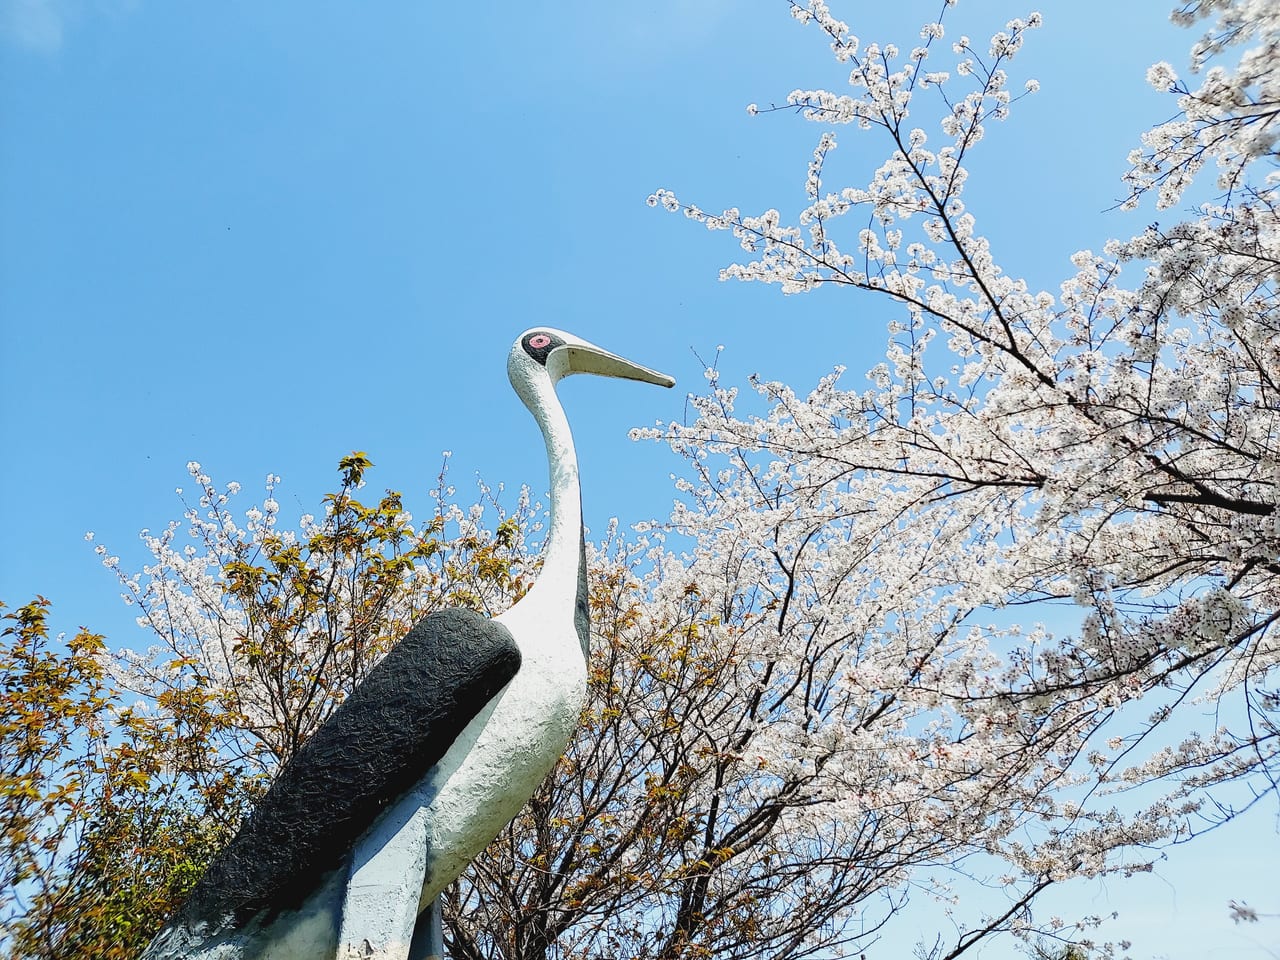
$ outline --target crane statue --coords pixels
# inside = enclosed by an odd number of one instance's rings
[[[554,388],[559,379],[578,372],[672,386],[674,380],[559,330],[542,327],[521,333],[508,355],[508,378],[542,430],[549,462],[551,519],[539,578],[524,597],[494,620],[463,609],[438,612],[419,621],[285,766],[255,811],[144,953],[144,960],[426,960],[442,955],[438,895],[515,815],[564,751],[585,700],[589,627],[578,466],[570,430]]]

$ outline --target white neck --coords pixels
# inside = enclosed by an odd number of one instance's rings
[[[536,616],[542,627],[538,634],[559,637],[567,628],[566,642],[574,637],[574,614],[578,592],[583,533],[578,462],[569,426],[549,376],[537,375],[517,386],[517,391],[535,417],[545,440],[549,467],[551,522],[543,553],[542,567],[537,581],[527,594],[500,619],[506,620],[527,615]]]

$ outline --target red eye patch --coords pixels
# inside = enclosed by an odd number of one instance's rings
[[[541,349],[550,345],[551,339],[547,334],[537,334],[529,338],[528,345],[535,349]]]

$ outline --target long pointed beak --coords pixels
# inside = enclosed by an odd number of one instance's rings
[[[553,352],[552,357],[562,365],[561,376],[579,373],[634,380],[670,388],[675,384],[674,378],[635,363],[584,341],[569,342]]]

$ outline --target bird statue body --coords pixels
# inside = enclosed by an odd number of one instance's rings
[[[537,327],[520,335],[508,356],[510,383],[537,420],[546,444],[550,473],[551,520],[538,580],[516,604],[492,621],[465,609],[440,612],[420,620],[286,766],[231,844],[210,866],[190,897],[149,946],[142,960],[347,960],[427,960],[442,953],[437,896],[518,812],[567,746],[585,701],[589,626],[578,466],[569,427],[553,386],[570,373],[588,373],[672,386],[672,380],[561,331]]]

